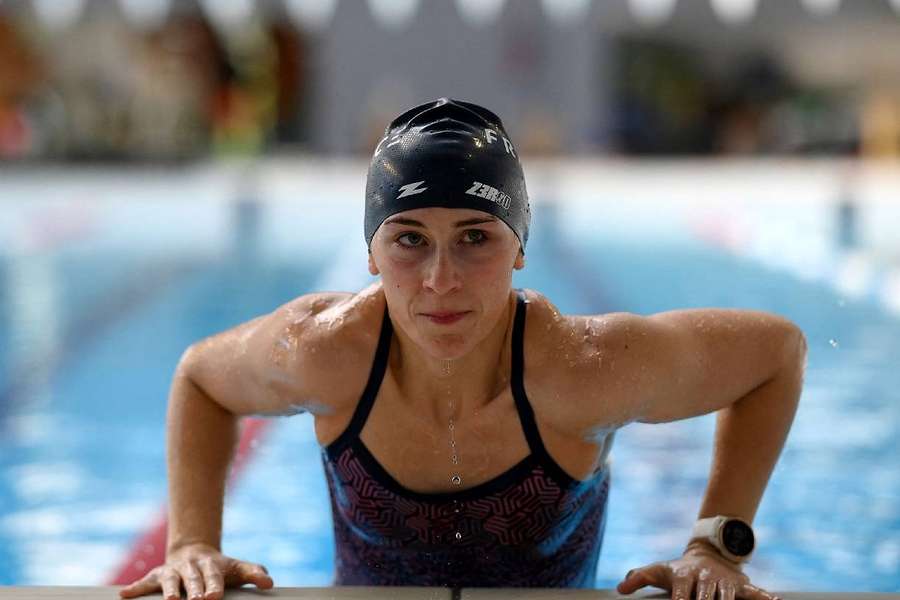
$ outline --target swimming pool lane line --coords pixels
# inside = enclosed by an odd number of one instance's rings
[[[107,294],[107,300],[99,304],[83,318],[79,319],[66,329],[56,349],[27,364],[19,365],[10,376],[8,383],[0,389],[0,428],[13,407],[20,408],[27,404],[24,400],[32,387],[56,376],[70,358],[78,356],[84,345],[89,343],[106,331],[118,321],[126,317],[170,289],[174,282],[202,269],[206,265],[199,263],[180,263],[175,265],[151,266],[155,273],[142,277],[121,289]]]
[[[133,544],[118,568],[108,580],[106,585],[127,585],[141,578],[153,568],[165,563],[166,544],[168,521],[167,509],[165,504],[155,520]],[[259,447],[271,425],[271,419],[255,417],[242,418],[240,436],[238,446],[230,468],[226,485],[226,494],[235,484],[240,474],[245,468],[254,449]]]

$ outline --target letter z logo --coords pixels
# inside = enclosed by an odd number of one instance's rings
[[[423,181],[414,182],[414,183],[402,185],[399,189],[401,192],[396,198],[396,199],[421,193],[427,190],[427,187],[418,187],[425,183],[424,179]]]

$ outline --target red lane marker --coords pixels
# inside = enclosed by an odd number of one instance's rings
[[[150,526],[135,541],[119,567],[107,581],[107,585],[127,585],[143,577],[149,571],[165,562],[166,540],[168,524],[166,502]],[[226,492],[234,486],[238,475],[247,463],[253,451],[269,427],[271,420],[259,418],[244,418],[242,422],[241,432],[238,447],[232,461],[231,470],[226,486]]]

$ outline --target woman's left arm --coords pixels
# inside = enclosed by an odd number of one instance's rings
[[[698,518],[720,515],[737,516],[748,522],[752,522],[769,479],[787,438],[799,401],[806,358],[806,340],[797,328],[794,342],[787,344],[780,366],[773,375],[729,405],[718,409],[713,456],[709,480]],[[657,563],[631,571],[618,586],[618,592],[628,594],[649,584],[672,591],[672,599],[689,599],[695,590],[697,600],[732,600],[736,598],[770,600],[775,596],[750,584],[749,579],[736,564],[725,559],[712,545],[700,540],[690,540],[680,559]]]

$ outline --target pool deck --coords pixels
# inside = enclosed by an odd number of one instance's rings
[[[593,590],[517,588],[468,588],[457,590],[446,588],[412,587],[393,587],[338,586],[334,587],[283,587],[265,591],[250,587],[226,590],[225,599],[248,600],[264,597],[294,600],[502,600],[509,599],[546,600],[561,598],[576,600],[605,600],[637,598],[669,599],[669,594],[659,589],[642,590],[630,595],[622,595],[610,590]],[[118,599],[120,586],[83,587],[79,586],[0,586],[0,597],[19,600],[73,599]],[[900,599],[900,593],[808,592],[788,592],[774,591],[785,600],[825,600]],[[162,598],[160,593],[143,598]]]

